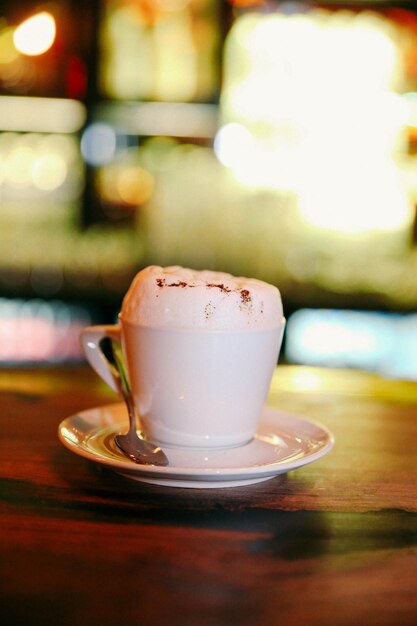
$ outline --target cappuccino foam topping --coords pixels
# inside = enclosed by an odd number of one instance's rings
[[[228,330],[269,329],[278,327],[282,324],[283,312],[281,297],[277,288],[265,282],[253,278],[235,277],[227,273],[204,270],[200,271],[174,266],[167,267],[149,266],[136,275],[123,301],[120,317],[123,321],[137,325],[159,328]]]

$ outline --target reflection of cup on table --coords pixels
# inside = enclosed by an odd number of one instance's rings
[[[111,366],[100,347],[102,339],[109,338],[121,343],[136,407],[146,437],[163,445],[187,446],[208,448],[237,446],[247,443],[256,432],[280,349],[285,323],[280,295],[275,287],[254,279],[238,278],[218,272],[199,272],[177,267],[164,268],[152,266],[138,273],[124,299],[118,325],[89,327],[82,332],[82,343],[89,363],[112,389],[118,390]]]

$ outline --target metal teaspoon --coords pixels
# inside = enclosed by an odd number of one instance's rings
[[[112,342],[113,353],[116,367],[115,370],[115,377],[118,383],[119,391],[123,398],[127,408],[129,419],[129,431],[125,434],[115,434],[114,441],[123,454],[136,463],[148,465],[165,466],[169,464],[168,458],[161,448],[139,437],[136,428],[136,412],[129,384],[120,352],[120,347],[117,343]]]

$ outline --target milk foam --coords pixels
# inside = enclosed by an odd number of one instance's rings
[[[208,271],[197,271],[177,266],[166,267],[150,266],[137,273],[123,301],[120,318],[124,321],[136,325],[159,328],[227,330],[268,329],[279,327],[282,323],[283,313],[281,297],[277,288],[260,280],[233,276],[227,273]]]

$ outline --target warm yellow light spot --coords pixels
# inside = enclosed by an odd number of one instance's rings
[[[376,13],[364,13],[359,16],[349,12],[334,13],[312,10],[307,14],[288,15],[274,14],[246,14],[236,20],[226,40],[224,83],[221,100],[223,129],[244,127],[253,139],[250,150],[240,149],[236,139],[228,143],[226,133],[215,150],[219,160],[230,169],[236,180],[248,187],[290,193],[296,198],[299,214],[306,226],[352,236],[407,228],[414,216],[413,202],[401,168],[407,156],[406,126],[414,124],[413,99],[400,96],[398,86],[403,80],[404,69],[396,37],[391,24]]]
[[[154,185],[153,177],[145,170],[139,167],[132,166],[125,169],[120,172],[117,183],[117,187],[121,200],[127,204],[135,206],[139,205],[146,201],[152,193]]]
[[[113,204],[118,204],[121,202],[132,207],[136,207],[148,200],[152,193],[154,188],[154,180],[151,174],[139,166],[133,165],[128,166],[118,165],[113,165],[102,169],[98,177],[98,190],[102,198],[106,201]]]
[[[102,199],[107,202],[113,203],[117,203],[119,199],[117,191],[117,167],[113,165],[109,165],[102,168],[98,171],[97,180],[97,190]]]
[[[35,185],[38,189],[45,191],[51,191],[60,187],[65,180],[67,175],[67,167],[65,161],[60,155],[51,153],[52,154],[46,154],[38,158],[34,163],[32,169],[32,178]]]
[[[308,368],[300,367],[294,374],[291,381],[293,389],[300,392],[307,391],[312,391],[320,389],[322,382],[320,377],[318,373]]]
[[[12,62],[18,57],[18,53],[14,45],[13,41],[14,29],[10,27],[3,29],[0,33],[0,64],[4,65]]]
[[[28,187],[31,183],[31,172],[35,154],[34,150],[32,148],[24,146],[19,146],[12,150],[7,161],[5,169],[5,179],[12,187]]]
[[[53,16],[47,12],[42,12],[32,16],[20,24],[15,30],[13,39],[16,49],[23,54],[30,56],[35,56],[43,54],[50,49],[55,39],[56,31],[56,25]]]

